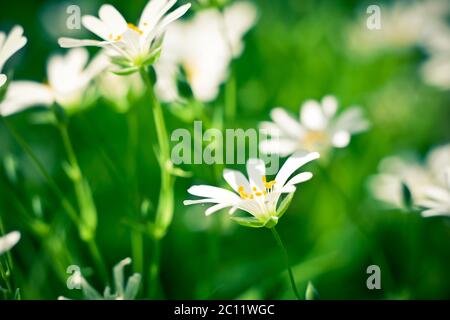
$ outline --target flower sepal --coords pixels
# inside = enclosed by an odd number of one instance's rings
[[[245,227],[256,228],[261,228],[265,226],[265,222],[258,219],[254,217],[236,217],[232,216],[231,219],[237,223]]]
[[[294,195],[294,192],[292,192],[285,197],[280,205],[277,210],[277,217],[278,219],[282,217],[289,207]]]

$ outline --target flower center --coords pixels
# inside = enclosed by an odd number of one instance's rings
[[[122,35],[120,35],[114,36],[113,34],[109,34],[108,39],[109,37],[109,40],[116,42],[120,41],[122,39]]]
[[[275,179],[268,182],[267,181],[266,176],[262,176],[262,181],[264,185],[264,190],[258,190],[258,188],[254,187],[252,189],[251,193],[246,193],[243,186],[239,186],[238,191],[239,194],[242,199],[254,199],[255,195],[257,197],[265,196],[271,192],[273,191],[273,187],[276,183]]]
[[[309,131],[305,134],[304,138],[303,143],[308,149],[313,149],[319,145],[323,144],[326,141],[327,137],[324,131]]]
[[[186,73],[186,75],[188,82],[192,85],[194,82],[197,75],[198,74],[197,69],[194,64],[190,63],[183,63],[183,67]]]

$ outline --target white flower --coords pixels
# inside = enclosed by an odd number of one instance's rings
[[[449,187],[450,161],[450,144],[448,144],[434,149],[428,154],[425,165],[413,158],[400,157],[396,156],[389,157],[383,160],[380,165],[380,173],[369,180],[369,187],[374,197],[391,206],[397,208],[409,208],[412,206],[416,208],[426,208],[421,214],[425,217],[436,215],[450,215],[450,191]],[[410,204],[406,203],[408,201],[412,202]],[[410,195],[404,193],[406,192],[410,193]]]
[[[312,178],[312,173],[308,172],[303,172],[296,175],[291,178],[292,174],[302,166],[311,161],[319,158],[319,154],[315,152],[305,155],[299,153],[292,155],[284,164],[273,181],[267,181],[265,174],[265,165],[263,160],[259,159],[250,159],[247,163],[247,168],[248,180],[242,173],[238,171],[226,169],[223,174],[224,178],[234,191],[234,192],[218,187],[203,185],[192,186],[188,191],[191,195],[202,197],[202,199],[196,200],[185,200],[183,204],[187,205],[207,203],[215,204],[206,210],[205,214],[209,215],[222,209],[226,208],[230,208],[230,215],[239,209],[250,214],[253,217],[232,217],[235,221],[246,226],[257,227],[270,227],[274,226],[285,211],[296,189],[295,185],[306,181]],[[288,195],[281,205],[277,205],[283,193]]]
[[[380,20],[381,29],[371,30],[366,26],[367,16],[363,16],[358,22],[353,24],[349,29],[349,33],[347,37],[351,49],[358,53],[367,53],[372,54],[387,49],[396,49],[409,48],[421,44],[433,31],[436,25],[445,20],[446,13],[450,7],[447,0],[430,0],[426,1],[397,1],[393,5],[382,7]]]
[[[117,111],[122,112],[126,112],[132,103],[130,100],[138,98],[144,93],[145,87],[141,78],[138,74],[134,74],[126,76],[120,76],[110,72],[102,72],[97,79],[98,88],[102,96],[116,107]]]
[[[432,30],[423,42],[426,49],[430,55],[426,61],[421,65],[421,74],[425,82],[429,84],[437,87],[443,90],[450,90],[450,28],[447,23],[443,23]]]
[[[169,14],[165,15],[175,4],[177,0],[150,0],[147,4],[142,13],[139,22],[137,26],[131,23],[127,23],[123,16],[112,5],[106,4],[101,6],[99,10],[99,18],[88,15],[82,17],[82,25],[103,40],[81,40],[69,38],[59,38],[59,45],[65,48],[85,46],[96,46],[105,48],[112,57],[114,62],[118,64],[123,68],[123,72],[132,72],[143,66],[153,63],[159,54],[163,35],[168,25],[185,14],[190,7],[190,4],[186,4],[178,8]]]
[[[286,156],[297,151],[315,151],[324,152],[331,147],[341,148],[346,147],[349,143],[352,135],[363,131],[367,129],[369,125],[368,121],[364,119],[361,108],[357,107],[350,107],[337,116],[336,112],[339,104],[334,96],[327,96],[322,99],[321,103],[313,100],[306,101],[301,107],[299,120],[295,119],[282,108],[276,108],[272,110],[271,115],[273,122],[262,122],[259,129],[266,130],[271,139],[261,141],[260,145],[260,149],[263,153],[270,154],[278,154],[282,156]]]
[[[71,49],[64,55],[55,55],[50,58],[47,64],[47,70],[48,84],[44,84],[32,81],[14,81],[10,83],[4,100],[0,104],[0,114],[6,116],[16,113],[33,106],[49,106],[55,102],[67,109],[79,106],[83,99],[92,79],[106,67],[108,62],[106,58],[102,55],[98,55],[87,65],[89,57],[87,50],[83,48]]]
[[[157,75],[156,92],[163,101],[173,101],[179,99],[176,81],[180,66],[184,68],[189,83],[196,99],[207,102],[215,99],[219,92],[220,85],[227,79],[229,66],[232,60],[241,54],[244,47],[242,39],[246,32],[254,25],[256,18],[256,9],[252,4],[245,2],[238,2],[224,9],[223,13],[216,9],[209,9],[199,12],[195,17],[188,21],[178,21],[172,24],[167,30],[160,59],[154,64]]]
[[[107,286],[102,295],[90,285],[84,277],[79,273],[75,274],[74,284],[78,283],[81,287],[85,300],[131,300],[135,299],[139,291],[141,276],[139,273],[134,273],[125,283],[124,272],[124,268],[132,262],[130,258],[125,258],[113,267],[113,277],[115,288],[115,292],[111,293],[111,287]],[[68,300],[68,299],[60,295],[59,300]]]
[[[445,176],[446,182],[444,186],[428,186],[424,187],[424,200],[418,201],[417,205],[423,208],[422,216],[427,217],[442,215],[450,217],[450,163],[447,169],[443,176]]]
[[[19,231],[13,231],[1,237],[0,238],[0,255],[1,255],[7,251],[8,251],[17,244],[20,239],[21,235]]]
[[[27,42],[27,38],[23,36],[23,28],[20,26],[15,26],[10,32],[7,37],[4,32],[0,32],[0,88],[5,84],[7,80],[7,76],[1,73],[5,63],[10,57],[24,46]]]

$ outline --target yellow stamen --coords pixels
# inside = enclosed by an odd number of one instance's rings
[[[140,29],[135,25],[131,23],[128,23],[128,27],[133,30],[137,32],[139,35],[143,35],[143,31]]]

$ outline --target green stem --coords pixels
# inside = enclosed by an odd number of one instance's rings
[[[226,119],[229,121],[233,122],[235,118],[236,112],[236,81],[233,70],[232,72],[231,70],[231,74],[226,84],[225,91],[225,111]]]
[[[47,171],[42,163],[25,140],[24,140],[12,126],[10,126],[6,119],[2,118],[3,122],[5,126],[23,150],[29,157],[38,170],[44,177],[52,190],[56,196],[60,199],[63,207],[66,212],[71,220],[77,225],[79,224],[79,218],[75,209],[66,198],[56,183]]]
[[[139,221],[140,216],[139,199],[139,190],[136,169],[136,164],[139,130],[139,122],[136,108],[130,108],[128,112],[128,156],[129,184],[131,193],[129,197],[131,205],[131,214]],[[134,271],[138,273],[142,274],[144,267],[143,235],[141,231],[131,228],[131,240],[132,252]]]
[[[301,299],[298,291],[296,285],[293,273],[291,268],[287,251],[275,227],[273,227],[269,230],[271,230],[274,237],[283,254],[288,272],[292,289],[298,301]]]
[[[90,210],[90,214],[95,216],[88,219],[96,219],[96,213],[95,204],[87,199],[92,199],[92,193],[90,189],[83,178],[81,170],[68,133],[67,124],[60,122],[59,121],[58,126],[66,153],[72,170],[74,171],[74,176],[70,177],[73,183],[78,204],[81,214],[81,224],[77,225],[81,228],[84,227],[87,219],[83,210]],[[89,231],[93,233],[93,234],[83,240],[87,243],[88,246],[93,259],[100,273],[102,280],[107,281],[107,269],[99,250],[96,242],[95,241],[95,229]],[[86,203],[93,207],[91,208],[86,208]],[[89,225],[88,228],[95,228]]]
[[[94,261],[100,273],[101,279],[106,282],[108,282],[108,276],[106,266],[103,260],[100,252],[96,242],[94,238],[90,238],[87,242],[88,247]]]
[[[5,295],[5,299],[8,295],[8,292],[11,296],[13,293],[13,291],[12,286],[9,280],[9,275],[6,270],[5,270],[1,261],[0,262],[0,275],[3,279],[6,285],[7,294],[6,292]]]
[[[153,244],[153,258],[150,265],[149,288],[149,296],[151,299],[157,297],[158,291],[158,289],[160,285],[159,276],[160,269],[161,249],[161,239],[159,239],[155,238]]]
[[[157,137],[158,142],[159,152],[158,158],[161,169],[161,187],[159,196],[158,205],[155,217],[154,246],[154,256],[150,268],[150,288],[157,288],[160,268],[160,241],[165,235],[172,220],[174,208],[174,179],[169,170],[170,160],[170,151],[169,138],[166,127],[163,112],[160,104],[154,93],[153,86],[147,71],[145,68],[141,68],[140,73],[143,80],[146,85],[148,94],[150,98]],[[156,292],[154,289],[151,289],[152,294]]]

